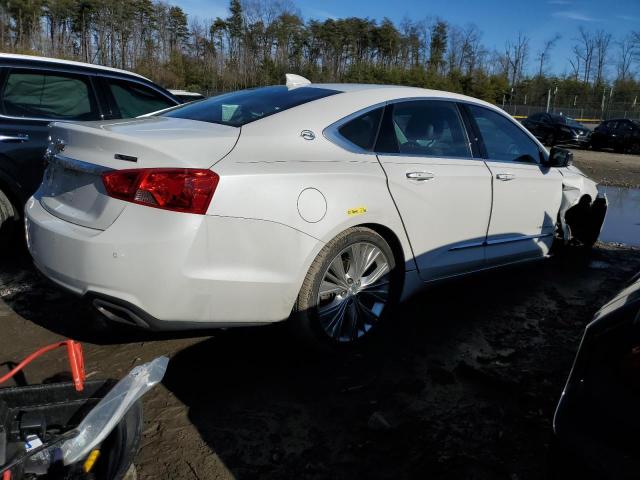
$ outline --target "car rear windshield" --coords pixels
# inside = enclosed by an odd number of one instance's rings
[[[245,90],[217,96],[212,98],[178,107],[162,114],[163,116],[194,120],[220,124],[237,127],[309,102],[339,93],[337,90],[311,87],[305,87],[289,88],[285,86],[272,86]]]

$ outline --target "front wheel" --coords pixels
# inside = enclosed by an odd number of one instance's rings
[[[348,349],[371,338],[380,327],[399,298],[402,277],[398,270],[392,250],[384,238],[369,228],[355,227],[347,230],[325,245],[314,261],[309,270],[297,299],[291,324],[298,333],[320,346]]]

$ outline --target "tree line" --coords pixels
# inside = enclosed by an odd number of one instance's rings
[[[41,55],[78,60],[131,70],[146,76],[168,88],[184,88],[208,94],[253,86],[282,83],[285,72],[295,72],[316,81],[402,84],[460,92],[499,104],[544,104],[553,97],[553,105],[582,105],[596,108],[608,99],[635,108],[640,90],[637,73],[640,62],[640,29],[619,39],[604,31],[579,29],[570,36],[574,43],[570,59],[561,59],[565,66],[561,75],[551,73],[548,68],[560,35],[549,38],[536,50],[532,49],[529,37],[523,33],[505,44],[504,49],[489,49],[482,43],[482,31],[473,24],[459,26],[434,17],[420,20],[406,19],[396,24],[388,19],[351,18],[318,20],[303,18],[291,0],[230,0],[228,17],[209,19],[189,17],[179,6],[156,0],[0,0],[0,44],[2,51]]]

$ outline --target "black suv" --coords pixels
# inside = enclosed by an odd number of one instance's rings
[[[569,146],[586,147],[589,145],[590,131],[586,126],[569,117],[562,115],[550,113],[540,112],[531,115],[522,121],[522,124],[542,142],[550,147],[557,144]]]
[[[619,153],[627,153],[640,154],[640,121],[627,119],[613,119],[602,122],[599,126],[595,128],[591,138],[591,145],[594,150],[598,150],[606,148],[610,148]]]
[[[41,182],[44,169],[44,154],[48,141],[48,124],[52,121],[84,121],[129,118],[177,105],[181,102],[170,93],[142,76],[121,70],[82,63],[31,56],[0,54],[0,244],[10,238],[12,231],[19,227],[24,203],[36,190]]]

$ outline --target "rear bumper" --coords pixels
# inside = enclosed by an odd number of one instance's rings
[[[55,217],[45,210],[36,199],[30,198],[25,211],[28,247],[39,270],[57,284],[92,301],[94,305],[114,314],[119,312],[122,318],[112,318],[156,330],[171,330],[269,323],[285,319],[289,316],[308,266],[321,246],[319,241],[294,229],[272,222],[238,218],[194,215],[164,211],[130,204],[107,230],[95,230],[75,225]],[[142,322],[131,321],[136,315]]]

